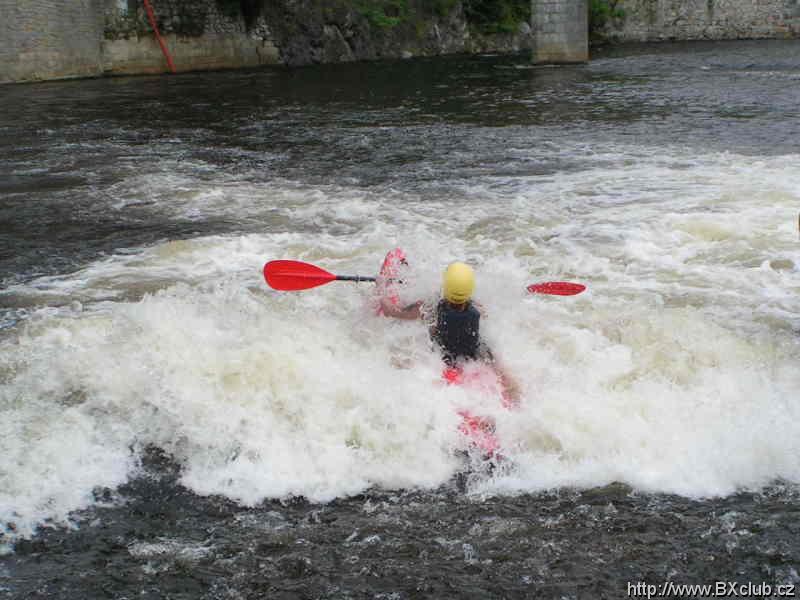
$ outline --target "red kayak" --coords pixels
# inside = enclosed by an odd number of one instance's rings
[[[399,280],[400,270],[407,265],[405,253],[401,248],[395,248],[387,253],[376,280],[376,295],[378,299],[387,299],[396,307],[399,303]],[[375,312],[382,317],[384,313],[379,303]]]
[[[488,458],[500,458],[501,445],[495,431],[495,420],[491,417],[474,415],[469,411],[459,409],[458,413],[462,419],[458,429],[463,434],[469,438],[471,445],[480,450]],[[499,394],[503,408],[510,409],[515,406],[514,400],[507,394],[488,364],[486,369],[465,373],[463,369],[456,367],[446,367],[442,374],[444,380],[450,385],[461,385],[485,390],[491,395]],[[487,371],[493,375],[494,385],[486,386]]]

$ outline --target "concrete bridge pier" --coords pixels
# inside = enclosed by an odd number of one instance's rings
[[[588,0],[532,0],[532,26],[535,37],[534,41],[533,62],[537,64],[563,64],[587,62],[589,57],[588,50]]]

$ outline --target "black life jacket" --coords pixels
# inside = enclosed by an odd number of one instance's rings
[[[478,358],[479,342],[479,329],[480,313],[470,301],[463,311],[453,307],[442,299],[437,305],[436,316],[436,321],[432,332],[434,341],[440,346],[445,362],[451,364],[460,359],[474,359]]]

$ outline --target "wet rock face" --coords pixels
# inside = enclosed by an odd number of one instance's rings
[[[470,30],[460,3],[455,3],[448,11],[434,12],[426,2],[408,1],[408,10],[394,20],[382,21],[364,9],[356,2],[321,2],[317,0],[298,0],[291,2],[265,2],[262,9],[263,17],[274,33],[276,43],[280,48],[283,62],[290,65],[388,58],[402,58],[474,51],[515,51],[532,46],[531,28],[525,23],[517,33],[485,36]]]

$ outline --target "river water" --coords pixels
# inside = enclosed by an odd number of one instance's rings
[[[532,68],[524,57],[464,57],[319,67],[49,83],[0,89],[0,598],[531,598],[623,598],[637,582],[798,584],[800,552],[800,345],[800,244],[797,226],[800,185],[800,41],[634,45],[598,53],[586,67]],[[486,308],[484,335],[523,389],[521,407],[511,412],[479,391],[441,385],[439,363],[420,324],[376,318],[369,284],[334,283],[301,293],[278,293],[266,287],[260,270],[267,259],[296,258],[338,273],[374,275],[389,248],[403,246],[412,265],[403,294],[409,301],[436,292],[442,268],[453,259],[471,262],[479,275],[476,296]],[[456,411],[465,407],[494,416],[507,459],[492,469],[463,447]],[[525,285],[548,280],[581,281],[588,291],[574,297],[526,296]]]

